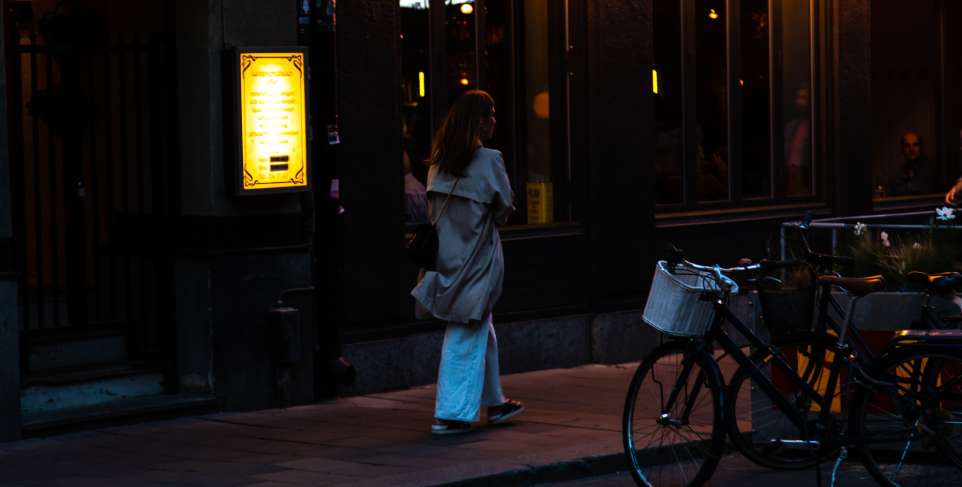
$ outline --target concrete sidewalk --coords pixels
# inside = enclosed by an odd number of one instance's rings
[[[624,396],[637,363],[618,365],[591,365],[502,376],[506,395],[526,402],[527,411],[506,424],[481,428],[464,435],[437,437],[430,434],[434,397],[434,386],[341,399],[321,404],[246,413],[227,413],[109,428],[0,445],[0,486],[127,486],[172,485],[196,486],[441,485],[517,485],[560,480],[614,471],[623,466],[620,425]]]

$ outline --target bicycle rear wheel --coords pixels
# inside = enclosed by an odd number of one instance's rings
[[[864,389],[857,397],[852,410],[853,437],[862,454],[863,463],[872,476],[883,486],[924,486],[957,485],[962,472],[962,351],[939,349],[915,351],[897,352],[883,359],[872,378],[889,384]]]
[[[819,413],[813,403],[789,377],[774,377],[785,373],[780,368],[776,374],[770,364],[773,357],[767,350],[759,350],[750,357],[766,377],[774,382],[783,397],[807,420],[804,429],[798,427],[786,412],[779,407],[763,392],[754,386],[750,368],[740,367],[729,382],[725,405],[729,436],[737,449],[749,459],[760,466],[781,470],[805,469],[814,466],[819,458],[827,458],[834,455],[834,450],[805,445],[800,442],[813,439],[818,426],[817,422]],[[827,357],[825,343],[813,335],[808,340],[784,345],[779,349],[790,364],[797,361],[796,376],[818,391],[828,375],[823,368]]]
[[[631,382],[625,404],[622,429],[624,446],[635,482],[645,487],[698,486],[710,478],[723,452],[725,435],[723,426],[721,390],[723,386],[717,366],[708,354],[700,353],[686,360],[685,355],[690,349],[690,342],[672,341],[657,347],[639,366]],[[676,400],[669,404],[674,389],[677,389]]]

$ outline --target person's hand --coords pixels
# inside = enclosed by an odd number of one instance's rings
[[[962,190],[962,178],[955,183],[955,185],[945,194],[945,203],[949,205],[954,205],[956,198]]]

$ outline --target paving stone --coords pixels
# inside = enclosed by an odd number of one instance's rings
[[[312,405],[244,413],[224,413],[139,424],[0,445],[0,478],[26,485],[52,485],[71,478],[80,483],[110,476],[110,485],[213,485],[217,486],[258,485],[434,485],[517,472],[528,474],[539,467],[601,455],[617,455],[620,451],[621,405],[636,364],[598,365],[506,375],[502,379],[507,395],[526,401],[527,412],[504,425],[486,426],[482,423],[468,434],[437,438],[429,433],[434,403],[434,388],[429,386],[351,397]]]

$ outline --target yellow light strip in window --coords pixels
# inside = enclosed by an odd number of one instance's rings
[[[418,71],[419,92],[419,96],[421,97],[425,97],[426,92],[425,87],[425,73],[421,70],[419,73]]]
[[[655,95],[659,93],[658,79],[658,75],[657,70],[653,69],[652,70],[652,91]]]

